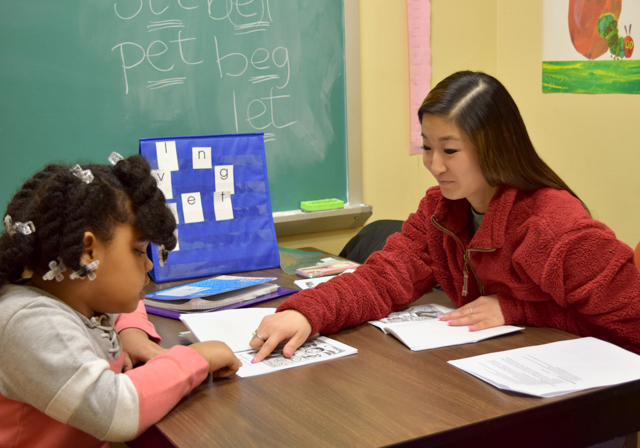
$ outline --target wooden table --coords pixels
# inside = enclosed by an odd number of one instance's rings
[[[129,446],[170,447],[358,447],[367,446],[494,447],[584,447],[640,430],[640,381],[552,398],[535,398],[501,391],[450,365],[446,361],[487,353],[575,338],[572,334],[549,328],[528,328],[522,332],[476,343],[414,353],[393,337],[368,324],[345,330],[329,337],[359,349],[357,355],[254,377],[212,381],[208,379],[182,400],[173,411]],[[179,321],[149,315],[163,339],[163,347],[187,343],[176,335],[186,327]],[[278,277],[280,286],[293,287],[294,277],[275,269],[249,273],[245,275]],[[278,299],[260,306],[276,307],[283,299]],[[438,295],[437,303],[452,305],[447,299]],[[433,302],[426,296],[416,303]]]

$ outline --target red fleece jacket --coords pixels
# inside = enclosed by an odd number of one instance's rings
[[[635,267],[632,248],[617,239],[607,226],[590,218],[580,201],[567,192],[548,188],[526,192],[503,185],[492,199],[480,227],[474,235],[469,201],[465,199],[452,201],[442,197],[439,187],[429,188],[417,212],[410,215],[401,232],[389,237],[384,249],[375,253],[352,274],[344,274],[314,288],[297,293],[278,307],[278,311],[295,308],[306,316],[315,332],[327,334],[386,316],[390,312],[403,309],[439,283],[458,308],[482,295],[498,295],[505,323],[557,328],[581,336],[594,336],[640,354],[640,271]]]

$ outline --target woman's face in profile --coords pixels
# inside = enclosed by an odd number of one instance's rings
[[[482,214],[486,212],[487,207],[497,188],[489,185],[485,180],[478,161],[476,151],[469,137],[456,126],[454,122],[439,116],[427,114],[423,116],[422,125],[423,149],[423,163],[439,184],[443,196],[448,199],[455,200],[466,198],[477,212]]]

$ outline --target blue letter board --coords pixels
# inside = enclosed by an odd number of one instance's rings
[[[190,136],[140,139],[140,153],[149,161],[154,176],[178,222],[177,228],[178,248],[170,253],[167,263],[161,267],[157,247],[150,244],[150,254],[154,267],[150,274],[154,282],[161,282],[279,267],[279,257],[270,201],[263,134],[230,134],[228,135]]]

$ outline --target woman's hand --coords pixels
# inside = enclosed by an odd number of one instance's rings
[[[475,300],[451,312],[438,316],[441,321],[447,321],[450,326],[469,326],[469,331],[475,331],[503,325],[505,323],[497,295],[491,295],[489,296],[482,296]]]
[[[260,338],[254,336],[250,342],[250,346],[254,349],[259,351],[251,362],[254,363],[260,362],[265,358],[284,340],[288,340],[282,352],[286,358],[290,358],[296,350],[299,347],[306,341],[310,334],[311,330],[311,325],[305,316],[301,313],[295,310],[287,310],[264,317],[256,331]]]
[[[209,364],[209,372],[216,378],[226,378],[232,376],[238,371],[242,364],[232,351],[225,343],[217,341],[206,341],[189,345],[204,358]]]
[[[154,342],[149,339],[148,334],[137,328],[127,328],[118,333],[123,347],[124,358],[123,371],[125,372],[135,367],[136,365],[144,363],[156,356],[165,352],[166,350]]]

